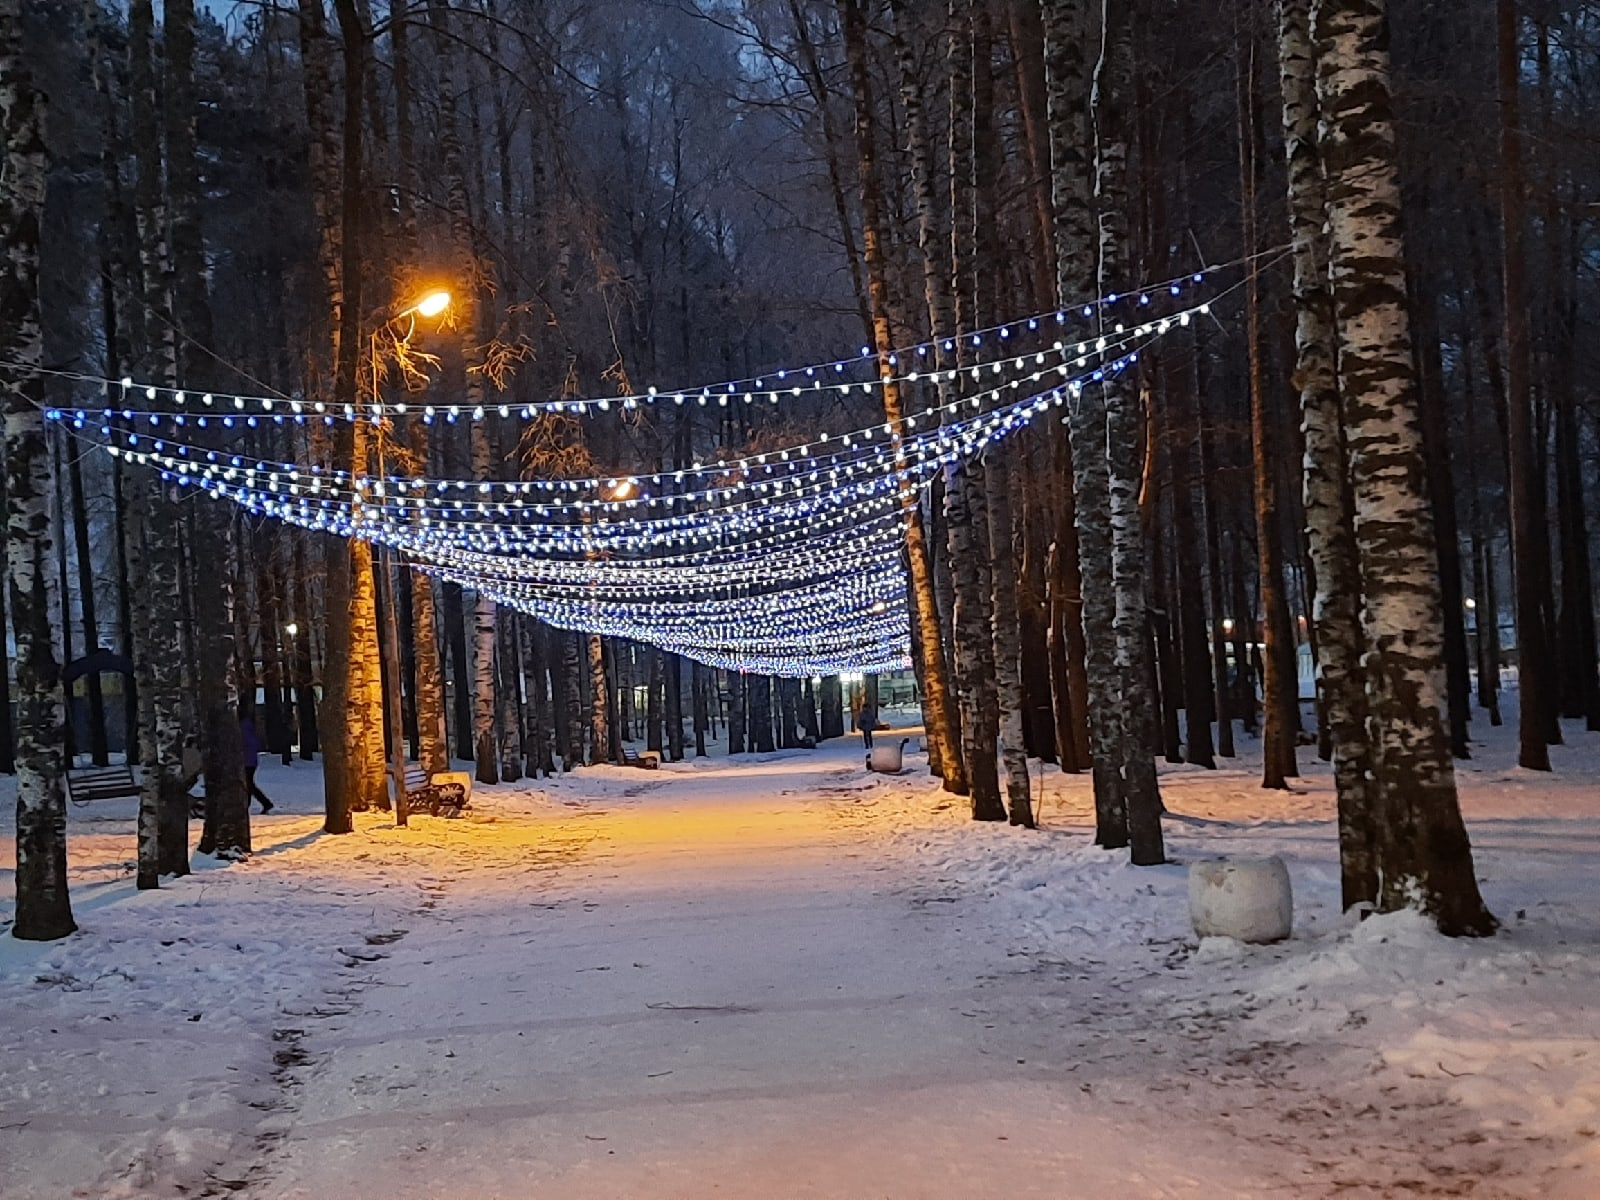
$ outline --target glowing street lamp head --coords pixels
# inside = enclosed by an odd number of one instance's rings
[[[632,495],[636,486],[636,481],[630,478],[616,480],[612,488],[611,496],[612,500],[625,500]]]
[[[443,290],[436,290],[425,295],[415,306],[414,311],[421,316],[431,318],[442,314],[451,302],[450,292]]]
[[[284,628],[285,633],[292,637],[296,636],[298,632],[298,625],[292,622],[285,625]]]

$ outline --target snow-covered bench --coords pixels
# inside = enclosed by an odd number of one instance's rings
[[[472,792],[472,777],[468,772],[450,771],[431,774],[419,763],[408,763],[404,777],[404,785],[409,807],[414,811],[425,809],[432,815],[459,816],[462,810],[469,806]]]

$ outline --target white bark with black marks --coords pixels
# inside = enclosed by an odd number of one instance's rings
[[[1322,146],[1326,176],[1331,279],[1338,338],[1338,371],[1353,493],[1354,529],[1362,583],[1366,711],[1378,812],[1377,864],[1379,909],[1420,906],[1446,934],[1490,934],[1496,926],[1478,891],[1471,851],[1458,806],[1453,768],[1443,722],[1444,672],[1440,594],[1432,520],[1426,496],[1418,403],[1408,319],[1384,4],[1375,0],[1317,0],[1311,8]]]
[[[42,408],[43,378],[27,370],[41,361],[43,346],[39,318],[39,232],[49,158],[43,136],[44,100],[34,89],[23,49],[21,0],[0,0],[0,125],[5,148],[0,180],[0,354],[22,367],[0,374],[4,406],[3,435],[6,476],[6,533],[7,603],[16,653],[16,905],[12,936],[28,940],[54,940],[76,930],[68,895],[64,792],[60,751],[64,738],[65,707],[60,672],[53,647],[46,581],[53,541],[48,511],[49,473]]]
[[[1331,743],[1339,816],[1343,907],[1376,900],[1373,854],[1373,814],[1361,673],[1360,582],[1353,527],[1353,513],[1336,365],[1336,339],[1332,297],[1328,288],[1325,185],[1318,135],[1314,56],[1309,27],[1310,0],[1279,0],[1279,60],[1288,173],[1290,226],[1293,242],[1297,356],[1294,380],[1298,386],[1304,442],[1303,491],[1309,549],[1316,581],[1312,620],[1317,634],[1317,672]]]

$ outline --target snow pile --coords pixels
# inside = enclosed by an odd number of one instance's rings
[[[1288,938],[1292,929],[1292,898],[1289,876],[1281,859],[1274,857],[1255,859],[1219,860],[1192,864],[1189,875],[1189,902],[1191,923],[1200,938],[1230,938],[1249,943],[1268,943]]]

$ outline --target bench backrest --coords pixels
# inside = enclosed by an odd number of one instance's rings
[[[103,766],[66,771],[65,778],[68,795],[77,802],[138,795],[139,785],[128,766],[124,765]]]

